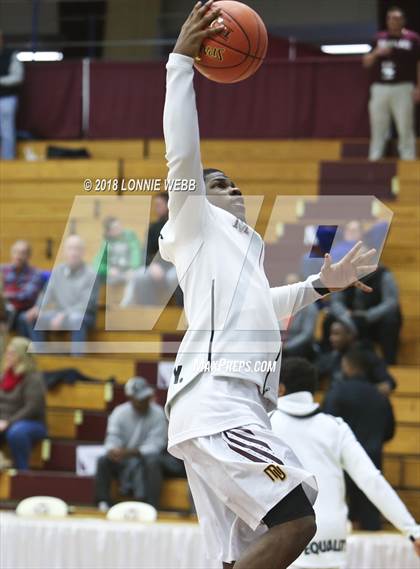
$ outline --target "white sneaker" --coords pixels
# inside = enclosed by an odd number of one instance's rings
[[[103,501],[102,501],[98,503],[98,507],[99,511],[103,513],[107,513],[110,508],[109,504],[107,502]]]

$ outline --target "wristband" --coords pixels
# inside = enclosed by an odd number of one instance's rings
[[[312,285],[315,291],[322,296],[324,296],[331,293],[331,290],[326,287],[325,286],[322,282],[320,278],[318,278],[312,282]]]

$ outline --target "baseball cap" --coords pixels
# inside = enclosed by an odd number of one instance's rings
[[[140,401],[146,399],[154,394],[154,387],[150,386],[146,379],[142,377],[131,377],[125,385],[125,393],[127,397],[132,397]]]

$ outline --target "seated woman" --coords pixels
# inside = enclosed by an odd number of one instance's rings
[[[37,371],[33,355],[27,352],[30,342],[27,338],[16,337],[11,340],[6,349],[3,360],[3,371],[0,377],[0,439],[5,439],[11,451],[15,467],[20,470],[28,469],[30,454],[33,444],[47,436],[45,421],[45,388],[41,374]]]

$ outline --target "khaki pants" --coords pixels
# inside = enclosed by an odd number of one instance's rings
[[[413,98],[414,84],[407,82],[405,83],[390,84],[374,83],[371,87],[371,96],[369,104],[369,109],[371,132],[371,137],[369,155],[369,160],[377,160],[383,157],[385,146],[389,131],[392,117],[395,122],[399,138],[398,145],[399,155],[402,160],[413,160],[416,158],[415,141],[415,129],[414,122],[415,106]]]

